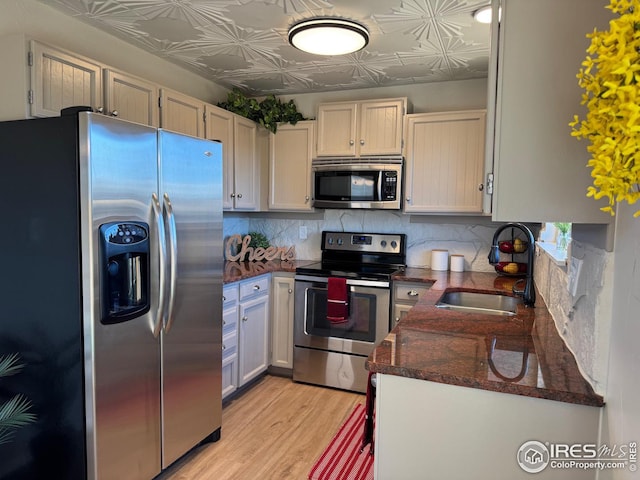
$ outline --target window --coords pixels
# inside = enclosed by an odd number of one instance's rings
[[[550,255],[559,263],[566,263],[571,242],[571,223],[567,222],[547,222],[543,224],[539,234],[538,245]]]

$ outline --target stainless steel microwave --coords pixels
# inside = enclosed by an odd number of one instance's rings
[[[313,160],[312,165],[314,188],[314,199],[313,206],[318,208],[359,209],[392,209],[399,210],[401,206],[401,198],[402,172],[403,162],[402,158],[378,158],[374,159],[319,159]]]

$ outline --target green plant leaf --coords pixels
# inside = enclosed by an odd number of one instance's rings
[[[218,106],[250,119],[254,121],[273,133],[277,133],[277,124],[280,122],[287,122],[293,124],[306,118],[299,112],[293,100],[284,103],[272,94],[268,95],[260,102],[243,94],[237,87],[227,94],[227,101],[218,103]]]
[[[0,357],[0,377],[9,376],[17,373],[22,370],[23,364],[18,363],[20,356],[16,353],[7,355]]]
[[[0,444],[9,442],[13,436],[14,430],[20,427],[27,425],[36,421],[36,415],[28,411],[32,408],[31,403],[25,396],[18,394],[11,399],[0,406]]]
[[[251,236],[251,240],[248,247],[256,248],[260,247],[265,249],[269,247],[270,243],[266,236],[262,233],[253,231],[247,234]]]

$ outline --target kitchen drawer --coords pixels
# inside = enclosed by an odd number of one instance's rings
[[[225,363],[225,360],[228,360],[237,356],[238,345],[236,331],[224,336],[222,340],[222,355],[223,363]]]
[[[239,299],[239,291],[238,282],[237,282],[223,286],[223,304],[225,305],[233,303],[237,303]]]
[[[250,298],[262,294],[269,294],[269,275],[262,275],[257,277],[247,280],[240,282],[240,300],[243,301],[248,298]]]
[[[230,333],[234,333],[237,331],[238,309],[237,305],[231,305],[230,307],[223,310],[222,331],[223,337]]]
[[[222,397],[224,398],[232,393],[237,390],[237,386],[238,364],[237,360],[233,360],[223,361],[221,376],[222,378]]]
[[[409,302],[416,303],[419,299],[430,287],[428,284],[411,283],[401,283],[397,284],[394,284],[394,297],[395,301]]]

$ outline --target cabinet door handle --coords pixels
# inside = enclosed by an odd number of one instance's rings
[[[349,143],[350,146],[353,146],[355,144],[354,140],[350,140]]]
[[[231,193],[230,196],[231,198],[235,198],[236,197],[235,193]]]
[[[406,202],[409,203],[411,202],[411,198],[410,197],[406,197]]]
[[[419,296],[419,294],[418,292],[414,290],[410,290],[407,294],[410,297],[415,297]]]
[[[258,291],[260,290],[260,286],[258,285],[254,285],[253,288],[254,291]]]
[[[478,189],[479,191],[483,191],[484,189],[484,183],[483,185],[482,183],[478,185]]]
[[[237,198],[242,198],[242,194],[240,192],[238,195],[237,193]]]
[[[226,298],[223,294],[222,299],[224,301],[226,301]]]
[[[307,203],[310,199],[310,197],[309,196],[305,196],[305,203]]]
[[[365,143],[365,142],[362,138],[360,141],[360,145],[364,145]]]
[[[118,117],[119,113],[117,110],[113,110],[111,113],[111,116]]]
[[[247,316],[243,316],[242,319],[243,322],[245,322],[249,319],[248,318]]]
[[[227,348],[226,347],[223,343],[222,345],[222,349],[223,351]]]
[[[291,294],[293,293],[293,290],[292,289],[288,289],[288,293]]]
[[[226,321],[224,319],[223,322],[223,326],[226,325]]]

